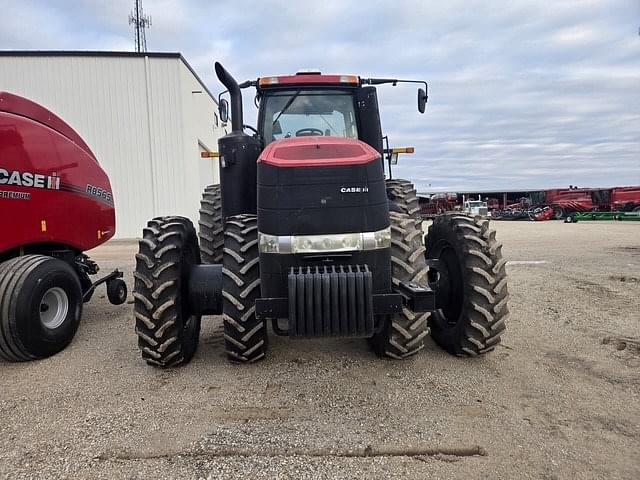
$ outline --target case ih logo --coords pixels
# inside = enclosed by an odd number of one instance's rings
[[[7,185],[36,188],[58,190],[60,189],[60,177],[55,175],[51,176],[29,172],[11,171],[0,167],[0,185]]]
[[[362,186],[364,187],[342,187],[340,190],[341,193],[367,193],[369,190],[367,186]]]

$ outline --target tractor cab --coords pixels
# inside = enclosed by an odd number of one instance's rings
[[[258,110],[258,123],[255,135],[261,140],[263,148],[275,141],[292,138],[313,136],[336,137],[361,140],[379,152],[382,159],[388,162],[388,170],[387,177],[391,178],[391,165],[396,163],[398,153],[413,153],[413,147],[390,149],[388,143],[388,139],[382,133],[376,88],[371,85],[407,83],[417,83],[425,85],[418,90],[418,111],[424,113],[427,100],[427,82],[411,80],[363,78],[355,75],[325,75],[317,71],[301,71],[294,75],[263,77],[240,84],[240,88],[255,87]],[[220,115],[223,121],[228,121],[229,113],[228,102],[220,97]]]

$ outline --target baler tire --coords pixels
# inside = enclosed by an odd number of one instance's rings
[[[222,263],[224,237],[223,232],[221,191],[220,185],[211,185],[206,187],[203,193],[201,203],[199,223],[199,233],[200,247],[202,262],[206,264],[218,264]]]
[[[59,259],[41,255],[24,255],[6,261],[0,264],[0,359],[13,362],[26,361],[49,357],[59,352],[68,346],[77,332],[81,317],[83,303],[81,286],[77,274],[69,264]],[[52,318],[44,319],[43,314],[53,307],[55,301],[57,309]]]
[[[496,232],[489,228],[489,222],[485,219],[459,214],[447,214],[435,218],[427,233],[426,246],[428,259],[437,259],[446,266],[450,280],[449,297],[450,304],[432,313],[429,319],[432,337],[437,344],[450,353],[459,356],[476,356],[493,350],[500,341],[508,315],[507,302],[509,298],[507,284],[506,261],[502,256],[502,245],[496,239]]]
[[[428,270],[425,258],[425,248],[422,241],[422,229],[416,225],[416,221],[405,214],[391,212],[391,257],[392,287],[397,290],[401,282],[411,282],[426,286],[428,282],[427,276]],[[375,352],[379,355],[399,359],[403,359],[413,355],[424,348],[424,339],[429,333],[427,312],[415,313],[405,306],[401,313],[389,316],[382,329],[369,339],[370,344]]]
[[[136,256],[136,267],[134,273],[134,311],[138,343],[143,359],[150,365],[164,368],[190,362],[196,350],[199,339],[201,317],[190,313],[188,299],[188,278],[192,266],[200,263],[200,253],[195,229],[189,219],[174,216],[156,218],[148,222],[139,243],[139,252]]]
[[[387,191],[390,196],[390,202],[394,203],[406,214],[415,221],[417,228],[422,229],[423,218],[422,216],[416,189],[413,183],[408,180],[400,179],[389,179],[385,181]]]
[[[231,362],[242,363],[254,362],[263,358],[267,352],[268,340],[265,321],[255,318],[255,302],[260,294],[260,279],[257,219],[255,215],[238,215],[227,218],[224,231],[223,276],[222,290],[223,300],[223,324],[226,354]]]

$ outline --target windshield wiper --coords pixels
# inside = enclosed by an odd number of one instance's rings
[[[272,128],[274,126],[281,116],[291,105],[296,98],[301,93],[302,89],[299,89],[299,90],[295,92],[287,102],[284,107],[279,113],[274,120],[272,124]]]

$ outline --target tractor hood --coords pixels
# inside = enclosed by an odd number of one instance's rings
[[[365,165],[380,159],[380,153],[362,141],[347,138],[318,136],[304,136],[279,140],[268,145],[259,157],[258,162],[282,168],[331,167]]]

